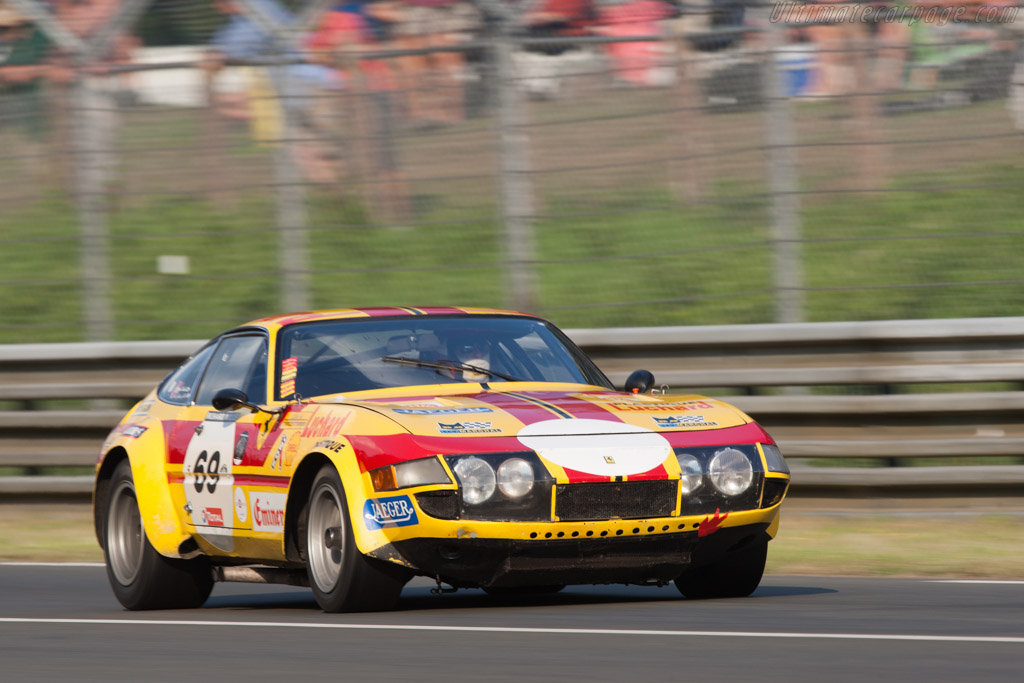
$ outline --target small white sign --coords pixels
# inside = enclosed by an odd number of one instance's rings
[[[187,275],[190,271],[189,257],[182,255],[161,255],[157,257],[157,271],[160,274],[177,275]]]

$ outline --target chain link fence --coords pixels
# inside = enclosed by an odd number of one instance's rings
[[[200,338],[245,320],[284,310],[393,304],[503,306],[544,314],[565,327],[779,322],[1019,315],[1024,289],[1024,64],[1016,5],[738,3],[643,0],[584,2],[310,2],[150,0],[2,0],[0,9],[0,255],[0,342]],[[586,8],[577,18],[551,20],[554,5]]]

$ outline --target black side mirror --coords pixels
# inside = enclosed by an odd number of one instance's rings
[[[655,378],[651,372],[646,370],[640,369],[630,374],[625,384],[625,391],[632,393],[647,393],[654,386]]]
[[[227,388],[218,391],[212,399],[212,405],[217,411],[234,410],[240,407],[247,407],[253,412],[257,412],[260,408],[249,403],[247,395],[241,390],[233,388]]]

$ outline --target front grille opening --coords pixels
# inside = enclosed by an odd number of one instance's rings
[[[779,503],[785,495],[789,482],[789,480],[777,478],[767,478],[765,481],[761,507],[766,508],[771,507]]]
[[[610,482],[556,485],[556,516],[563,521],[588,521],[618,518],[623,519],[633,519],[669,516],[674,511],[677,493],[677,481]]]
[[[421,510],[426,514],[434,518],[452,520],[458,518],[459,510],[459,502],[455,491],[431,491],[416,494],[416,500]]]

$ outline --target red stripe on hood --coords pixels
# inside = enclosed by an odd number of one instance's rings
[[[615,414],[599,404],[576,396],[566,394],[562,392],[522,392],[527,396],[550,404],[570,414],[573,418],[582,419],[594,419],[620,423],[624,422],[619,415]]]
[[[558,419],[566,419],[552,410],[522,398],[506,394],[487,392],[472,397],[482,402],[491,405],[504,411],[525,425],[533,424],[539,422]]]

